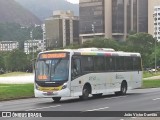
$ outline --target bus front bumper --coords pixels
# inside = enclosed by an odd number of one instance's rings
[[[47,97],[45,98],[58,97],[70,97],[70,91],[67,87],[66,89],[63,89],[59,91],[50,92],[46,92],[35,89],[34,91],[35,97],[45,97],[43,98]]]

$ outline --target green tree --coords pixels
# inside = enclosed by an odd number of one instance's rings
[[[27,59],[27,55],[23,52],[19,50],[13,50],[13,51],[9,53],[6,57],[6,67],[8,71],[25,71],[28,63]]]
[[[137,52],[141,53],[144,66],[147,67],[149,67],[151,65],[149,61],[151,61],[149,56],[154,52],[155,39],[152,36],[152,35],[145,33],[139,33],[132,35],[128,36],[127,41],[127,47],[128,51],[133,52]]]
[[[2,53],[0,53],[0,69],[3,69],[4,71],[5,67],[4,56],[3,57]]]

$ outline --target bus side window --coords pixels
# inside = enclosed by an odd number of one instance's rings
[[[71,72],[72,80],[81,74],[81,68],[80,59],[78,58],[73,58],[72,61],[72,65]]]

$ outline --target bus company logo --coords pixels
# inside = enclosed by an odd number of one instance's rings
[[[125,78],[121,75],[116,74],[116,79],[123,79]]]
[[[2,117],[12,117],[11,114],[11,112],[2,112]]]

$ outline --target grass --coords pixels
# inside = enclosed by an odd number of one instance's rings
[[[31,75],[33,73],[20,72],[10,72],[12,73],[8,73],[0,75],[0,77],[5,77],[18,76],[27,75]]]
[[[143,78],[151,77],[155,76],[159,76],[160,74],[160,72],[154,73],[153,71],[153,73],[146,71],[144,71],[143,74]]]
[[[143,80],[143,84],[142,88],[160,88],[160,80]]]
[[[34,88],[33,84],[0,84],[0,101],[6,100],[10,100],[24,98],[29,98],[34,96]]]

